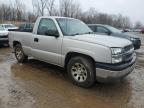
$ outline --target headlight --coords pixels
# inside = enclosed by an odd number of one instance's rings
[[[112,54],[113,55],[122,54],[123,50],[122,48],[111,48]]]
[[[131,37],[130,39],[131,41],[135,41],[136,39]]]
[[[112,54],[112,63],[118,63],[122,62],[123,58],[122,54],[123,52],[123,48],[111,48]]]
[[[112,62],[113,64],[122,62],[123,58],[122,55],[112,55]]]

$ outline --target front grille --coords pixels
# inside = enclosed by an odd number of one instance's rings
[[[124,62],[128,62],[132,60],[133,58],[134,49],[133,45],[129,45],[124,48],[123,60]]]
[[[134,48],[132,44],[130,45],[129,45],[125,47],[124,48],[124,52],[127,52],[133,49]]]
[[[140,44],[141,44],[141,40],[139,39],[138,38],[135,42],[135,43]]]
[[[133,53],[129,53],[131,54],[125,54],[123,57],[124,62],[128,62],[132,60],[133,58]]]

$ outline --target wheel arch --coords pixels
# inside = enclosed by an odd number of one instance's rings
[[[22,44],[18,41],[13,41],[13,46],[14,48],[17,44],[21,44],[20,45]]]
[[[74,52],[70,52],[68,53],[67,54],[65,58],[64,67],[66,69],[68,63],[71,58],[78,56],[85,57],[89,59],[93,62],[93,66],[95,62],[94,58],[88,55],[82,53]]]

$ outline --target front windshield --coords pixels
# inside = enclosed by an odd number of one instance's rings
[[[120,30],[111,26],[107,26],[108,29],[113,33],[122,33]]]
[[[81,21],[76,19],[61,18],[58,18],[56,19],[63,33],[63,35],[68,36],[80,35],[90,33],[92,33],[92,30],[85,24]]]
[[[0,27],[0,31],[4,30],[4,29],[1,25]]]
[[[12,24],[9,24],[5,25],[5,28],[16,27],[16,26]]]

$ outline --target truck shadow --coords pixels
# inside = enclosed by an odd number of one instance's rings
[[[0,43],[0,49],[9,48],[9,46],[7,45],[1,45]]]
[[[16,63],[11,66],[11,71],[13,78],[14,79],[18,79],[18,82],[22,82],[26,87],[26,90],[28,87],[30,91],[35,91],[35,88],[37,88],[40,94],[38,95],[42,95],[41,94],[40,92],[49,91],[49,90],[57,94],[59,94],[67,98],[71,101],[73,101],[77,103],[78,105],[82,106],[84,105],[88,107],[90,105],[87,100],[90,100],[90,102],[92,105],[96,105],[96,102],[102,103],[105,102],[105,103],[114,105],[115,103],[119,104],[124,103],[124,104],[128,103],[131,97],[132,93],[132,89],[131,84],[129,78],[122,80],[124,81],[108,84],[98,83],[96,82],[94,86],[90,88],[86,89],[78,87],[72,84],[67,77],[65,70],[59,67],[43,62],[32,59],[28,62],[24,64],[18,64]],[[104,105],[105,106],[104,104],[100,104],[100,105]],[[85,101],[85,103],[82,102]]]

